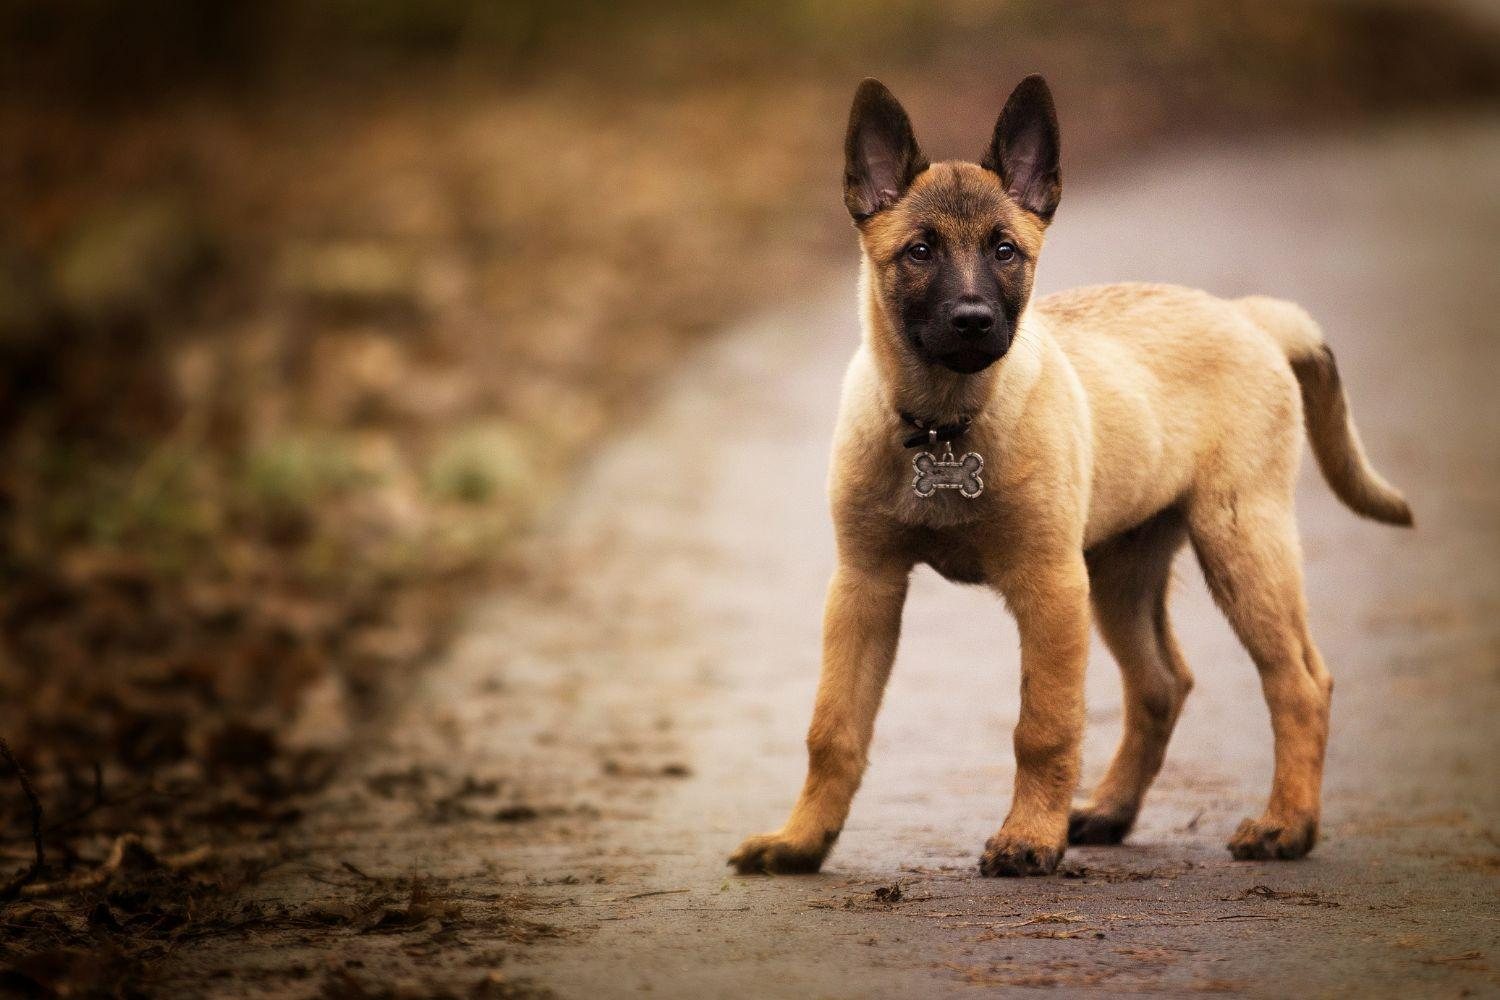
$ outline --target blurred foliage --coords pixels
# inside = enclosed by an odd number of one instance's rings
[[[1415,12],[1395,2],[1088,0],[1068,4],[1035,0],[917,2],[913,0],[783,0],[779,2],[684,0],[323,0],[219,0],[210,4],[185,0],[0,0],[0,83],[46,101],[84,97],[110,105],[206,85],[252,90],[276,81],[352,76],[361,82],[420,64],[482,73],[508,82],[569,79],[593,86],[677,85],[709,74],[855,72],[875,64],[962,62],[970,46],[985,45],[993,58],[1047,44],[1076,49],[1081,38],[1101,40],[1101,49],[1161,69],[1211,60],[1259,87],[1291,82],[1311,71],[1340,76],[1366,90],[1387,80],[1388,100],[1422,93],[1457,75],[1492,78],[1493,64],[1467,36],[1484,29],[1433,3]]]
[[[289,542],[305,537],[311,530],[318,512],[352,490],[373,485],[372,478],[362,474],[347,443],[334,436],[301,434],[260,442],[247,456],[242,468],[238,491],[248,517],[259,521],[268,539]]]
[[[58,248],[53,266],[54,291],[59,300],[66,303],[76,321],[98,326],[149,314],[157,303],[181,300],[212,258],[205,234],[197,230],[193,216],[183,206],[163,198],[129,201],[107,208],[68,236]]]
[[[507,422],[490,422],[462,430],[440,445],[433,456],[429,469],[430,487],[437,496],[474,504],[489,503],[501,498],[522,504],[526,490],[539,490],[542,485],[539,479],[540,472],[527,457],[523,431]]]

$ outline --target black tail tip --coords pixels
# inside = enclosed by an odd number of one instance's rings
[[[1403,500],[1394,505],[1391,509],[1384,511],[1379,519],[1383,522],[1397,527],[1414,528],[1415,524],[1414,514],[1408,503]]]

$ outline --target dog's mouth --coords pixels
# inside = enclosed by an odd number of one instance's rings
[[[964,375],[970,375],[980,373],[1000,359],[1004,352],[966,350],[948,353],[936,358],[937,364],[953,372]]]
[[[950,341],[945,343],[931,344],[919,334],[915,339],[919,355],[924,362],[963,375],[972,375],[980,373],[1002,358],[1007,352],[1012,340],[1008,332],[997,331],[980,340]]]

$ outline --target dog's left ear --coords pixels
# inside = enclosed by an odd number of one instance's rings
[[[1059,130],[1051,91],[1041,74],[1033,74],[1023,79],[1015,88],[998,118],[992,138],[981,165],[999,175],[1005,189],[1022,207],[1035,214],[1045,223],[1050,223],[1060,200],[1061,187]]]

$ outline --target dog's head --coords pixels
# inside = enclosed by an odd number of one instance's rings
[[[1016,86],[1000,115],[981,163],[948,162],[929,165],[918,144],[906,113],[889,90],[875,79],[864,80],[854,98],[846,139],[845,202],[858,227],[873,286],[900,346],[922,363],[969,375],[983,370],[1006,354],[1031,293],[1037,256],[1060,197],[1059,139],[1053,99],[1044,79],[1033,74]]]

